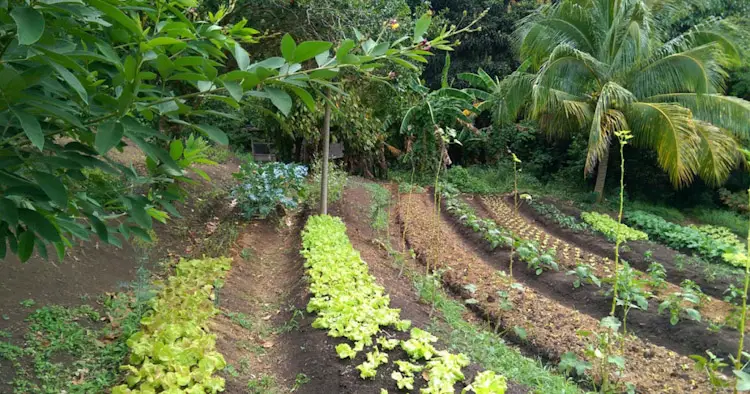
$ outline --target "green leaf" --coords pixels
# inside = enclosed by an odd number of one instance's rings
[[[295,55],[295,51],[297,46],[294,40],[291,35],[288,33],[284,35],[281,41],[281,52],[283,57],[290,63],[294,63]]]
[[[375,57],[381,56],[385,54],[388,50],[390,46],[388,42],[384,42],[375,46],[372,50],[370,54]]]
[[[292,100],[288,93],[280,89],[272,87],[265,87],[264,89],[269,95],[269,97],[274,105],[285,115],[289,115],[292,107]]]
[[[18,39],[21,45],[30,45],[35,43],[42,37],[45,27],[45,19],[41,12],[31,7],[15,7],[10,13],[10,15],[16,23]]]
[[[205,134],[212,140],[222,145],[228,145],[228,138],[226,134],[221,130],[217,127],[205,124],[200,124],[198,125],[194,125],[195,128]]]
[[[14,226],[18,224],[18,210],[16,205],[13,201],[9,199],[4,198],[0,200],[0,214],[1,212],[0,220],[4,221],[10,225],[10,226]],[[2,242],[4,243],[4,238]]]
[[[737,378],[736,389],[739,391],[743,391],[750,390],[750,374],[741,370],[734,370],[733,372]]]
[[[242,87],[239,83],[232,81],[223,81],[224,86],[232,98],[238,102],[241,101],[244,94]]]
[[[37,171],[33,171],[32,175],[41,189],[49,196],[51,200],[58,204],[60,208],[64,209],[67,207],[68,201],[67,189],[62,182],[59,177],[49,173]]]
[[[170,148],[169,153],[171,158],[176,161],[177,160],[181,157],[184,151],[184,145],[183,145],[181,140],[177,139],[170,143]]]
[[[328,50],[332,47],[332,43],[324,41],[307,41],[303,42],[297,46],[294,52],[294,63],[301,63],[307,60],[311,59],[320,54]]]
[[[245,49],[239,43],[235,43],[234,50],[234,55],[239,69],[244,71],[249,67],[250,63],[249,55]]]
[[[348,40],[343,41],[340,46],[336,54],[336,58],[338,62],[342,62],[342,61],[349,53],[355,46],[357,44],[352,40],[350,39],[346,39]]]
[[[394,57],[394,58],[389,59],[392,61],[397,64],[401,66],[418,72],[419,68],[413,64],[404,60],[403,59]]]
[[[317,70],[310,73],[310,79],[329,80],[335,78],[338,74],[338,72],[334,70],[326,69],[320,69],[322,70]]]
[[[23,208],[19,209],[19,220],[41,236],[51,242],[57,242],[61,241],[60,235],[56,227],[45,217],[36,211]]]
[[[19,109],[11,108],[12,111],[19,120],[26,135],[35,147],[37,147],[40,151],[43,149],[45,141],[44,135],[42,131],[41,126],[36,117],[25,112]]]
[[[66,83],[72,87],[76,91],[79,96],[84,102],[88,103],[88,94],[86,90],[77,77],[64,67],[56,63],[52,62],[51,64]],[[132,76],[135,77],[135,74]]]
[[[294,86],[290,86],[290,89],[303,101],[310,111],[314,111],[316,106],[315,101],[312,95],[304,89]]]
[[[431,23],[431,16],[425,13],[415,24],[414,34],[413,39],[414,42],[420,41],[424,35],[427,31]]]
[[[111,149],[119,144],[124,134],[124,129],[121,123],[117,121],[107,121],[107,122],[100,124],[97,129],[97,133],[95,135],[95,149],[99,154],[104,155]]]
[[[172,37],[158,37],[150,40],[147,43],[148,46],[153,47],[171,45],[180,44],[184,42],[180,40]]]
[[[104,242],[109,242],[109,234],[107,230],[106,226],[103,221],[102,221],[97,217],[93,215],[89,215],[88,217],[95,231],[100,239]]]
[[[19,237],[19,241],[17,254],[20,261],[24,262],[28,261],[33,251],[35,236],[32,231],[24,231]]]
[[[142,33],[141,29],[138,23],[124,13],[118,8],[102,0],[89,0],[89,4],[96,8],[112,19],[118,24],[140,37]]]

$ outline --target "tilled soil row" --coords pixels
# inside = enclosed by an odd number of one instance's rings
[[[726,289],[732,284],[742,287],[742,270],[737,270],[738,274],[735,278],[731,276],[707,279],[711,275],[706,273],[703,267],[685,264],[677,264],[678,256],[682,253],[669,247],[650,241],[628,241],[628,250],[621,250],[621,257],[634,267],[645,271],[650,263],[644,256],[647,251],[652,253],[652,259],[664,265],[667,272],[667,280],[677,285],[687,278],[697,283],[705,293],[721,299]],[[614,258],[614,244],[598,233],[586,233],[576,232],[561,226],[556,222],[543,216],[522,200],[519,204],[519,213],[531,221],[541,224],[549,233],[574,245],[586,247],[590,251],[602,257]],[[554,205],[564,213],[580,220],[581,210],[563,203],[551,199],[543,198],[543,202]],[[689,251],[684,251],[689,255]]]
[[[445,220],[436,220],[430,196],[424,195],[409,195],[402,199],[399,209],[399,218],[406,231],[407,240],[422,262],[432,270],[441,270],[443,284],[465,299],[473,299],[472,308],[486,319],[508,333],[508,337],[530,351],[552,361],[557,361],[564,353],[571,351],[582,357],[589,340],[576,334],[581,330],[599,332],[599,323],[596,319],[565,306],[526,286],[513,286],[510,280],[472,251],[473,247],[456,234]],[[641,339],[630,337],[625,340],[623,354],[627,363],[621,380],[635,384],[639,392],[710,392],[710,386],[704,376],[694,371],[691,360]],[[512,307],[506,311],[501,308],[498,291],[503,291]],[[525,333],[523,340],[514,328],[522,328]]]
[[[614,261],[605,256],[592,253],[586,250],[586,245],[572,244],[548,232],[534,221],[527,218],[520,214],[516,216],[513,212],[512,203],[508,203],[504,198],[498,196],[477,198],[479,204],[499,226],[509,229],[523,238],[538,241],[546,248],[555,248],[557,253],[557,261],[561,268],[572,269],[576,267],[577,261],[591,266],[599,278],[611,277],[613,275]],[[706,298],[700,305],[690,306],[700,311],[704,320],[708,320],[718,324],[724,324],[732,312],[734,305],[706,294]],[[660,302],[670,294],[682,291],[679,286],[669,281],[671,277],[667,276],[666,288],[661,289],[655,288],[649,289]],[[638,276],[642,278],[648,277],[644,271],[637,271]],[[722,329],[723,333],[731,330]],[[639,267],[633,267],[634,271]]]
[[[652,299],[649,303],[649,308],[645,311],[634,309],[629,312],[627,319],[628,332],[682,355],[704,354],[707,349],[716,354],[735,354],[740,332],[729,330],[709,331],[706,323],[682,319],[676,326],[669,322],[669,313],[657,314],[659,301]],[[573,268],[565,265],[563,259],[560,272],[547,271],[541,275],[536,275],[533,270],[526,269],[524,262],[516,261],[514,269],[515,279],[535,288],[536,290],[568,307],[576,309],[595,318],[601,318],[610,314],[611,298],[606,296],[603,289],[590,284],[585,284],[575,289],[573,285],[576,276],[566,275],[566,268]],[[443,217],[454,225],[454,230],[466,240],[476,246],[482,257],[496,268],[507,271],[509,263],[509,249],[492,249],[487,241],[478,233],[465,226],[453,215],[446,213]],[[475,199],[466,198],[466,202],[473,207],[479,217],[489,218],[493,216]],[[619,317],[622,321],[621,310],[618,308]],[[750,350],[750,346],[744,347]]]

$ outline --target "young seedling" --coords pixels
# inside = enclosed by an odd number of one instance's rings
[[[577,264],[575,269],[567,272],[566,275],[575,275],[576,277],[573,283],[573,288],[578,288],[585,284],[592,284],[598,287],[601,287],[601,281],[594,273],[593,269],[590,265],[586,264]]]

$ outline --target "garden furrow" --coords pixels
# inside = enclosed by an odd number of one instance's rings
[[[553,235],[520,214],[514,214],[512,206],[501,197],[484,197],[480,199],[482,205],[498,225],[511,231],[523,238],[539,242],[542,247],[555,249],[559,266],[573,270],[580,263],[589,264],[599,278],[611,277],[613,273],[614,261],[606,257],[583,250],[580,245],[573,245]],[[700,304],[693,307],[700,311],[702,317],[717,324],[724,324],[732,314],[733,305],[727,302],[708,295],[703,295]],[[663,301],[667,295],[682,291],[680,287],[670,282],[668,275],[661,288],[657,287],[647,286],[657,300]],[[645,281],[649,281],[649,275],[641,271],[634,269],[638,278]]]
[[[426,195],[412,195],[402,199],[399,208],[400,220],[404,226],[409,244],[430,270],[443,272],[442,282],[465,299],[472,299],[472,307],[492,323],[509,332],[509,336],[525,347],[550,360],[559,360],[566,352],[571,351],[581,357],[590,341],[576,334],[581,330],[599,332],[599,323],[596,319],[564,306],[528,287],[515,285],[509,278],[470,251],[472,247],[460,238],[445,220],[435,218],[430,197]],[[710,392],[710,386],[704,377],[691,369],[692,361],[651,343],[637,338],[626,338],[622,350],[626,360],[622,381],[634,383],[641,392]],[[504,310],[498,301],[498,290],[505,293],[512,308]]]
[[[662,314],[657,313],[658,303],[651,299],[647,310],[632,309],[627,316],[626,328],[629,334],[633,334],[685,356],[703,353],[708,350],[716,354],[734,354],[739,338],[739,332],[730,330],[710,331],[706,323],[683,319],[676,325],[671,325],[669,310]],[[543,294],[569,307],[598,319],[608,316],[611,311],[611,297],[605,292],[608,288],[595,285],[576,276],[566,274],[565,268],[558,271],[551,270],[538,274],[515,254],[514,278],[534,288]],[[455,209],[458,205],[448,202],[459,197],[444,197],[445,217],[454,224],[456,232],[462,235],[464,239],[476,246],[484,259],[491,262],[497,269],[508,270],[510,259],[510,246],[493,248],[485,234],[487,230],[483,228],[478,231],[471,230],[469,216],[483,218],[478,220],[494,222],[483,205],[470,198],[459,202],[471,212],[473,204],[475,211],[467,216],[466,209]],[[622,319],[622,308],[617,308],[618,317]]]

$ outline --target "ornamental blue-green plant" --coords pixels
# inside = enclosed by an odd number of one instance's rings
[[[287,164],[279,162],[260,164],[250,161],[241,166],[238,173],[232,175],[240,181],[238,185],[234,187],[231,194],[245,218],[265,218],[275,211],[279,206],[285,209],[293,209],[298,206],[301,193],[305,186],[305,178],[308,172],[307,167],[291,163]]]

